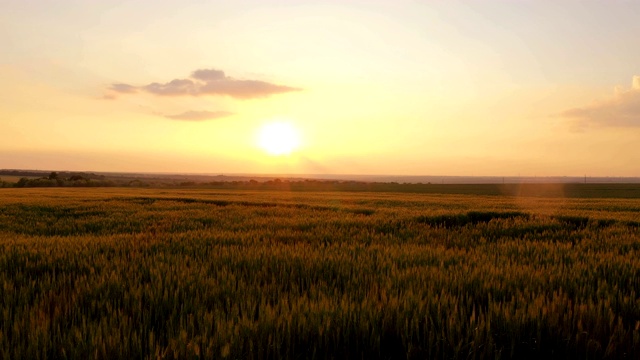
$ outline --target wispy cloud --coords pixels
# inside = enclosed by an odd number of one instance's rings
[[[201,121],[212,120],[233,115],[233,113],[225,111],[187,111],[182,113],[173,115],[165,115],[165,117],[171,119],[175,120],[188,121]]]
[[[627,127],[640,127],[640,76],[634,76],[631,89],[625,90],[617,87],[613,96],[609,98],[585,106],[568,109],[558,114],[565,118],[573,120],[575,125],[579,128],[591,125]]]
[[[275,84],[258,80],[248,80],[236,79],[228,76],[222,71],[214,69],[200,69],[193,72],[189,78],[183,79],[175,79],[165,83],[158,83],[156,82],[141,86],[137,86],[121,83],[112,84],[109,89],[114,92],[122,94],[130,94],[140,91],[160,96],[196,96],[209,95],[228,96],[239,99],[248,99],[266,97],[277,94],[299,91],[303,89],[289,86]]]

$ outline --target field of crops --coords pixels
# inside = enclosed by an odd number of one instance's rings
[[[18,181],[21,178],[18,176],[7,176],[5,175],[0,177],[0,181],[5,181],[10,183],[14,183]]]
[[[0,359],[187,359],[191,358],[264,359],[342,358],[357,359],[497,359],[523,358],[640,359],[640,199],[579,199],[535,197],[352,192],[291,192],[287,191],[51,188],[47,189],[0,189]]]

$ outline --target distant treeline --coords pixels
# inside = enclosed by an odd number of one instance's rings
[[[82,173],[64,173],[52,172],[46,176],[34,177],[34,173],[30,172],[22,172],[16,171],[16,173],[23,173],[19,175],[10,175],[13,176],[31,176],[29,177],[22,177],[15,183],[3,181],[0,180],[0,187],[15,187],[19,188],[28,187],[94,187],[117,186],[123,185],[107,179],[103,176],[99,175]],[[42,173],[37,173],[38,175],[42,175]],[[24,175],[25,173],[29,175]]]
[[[258,181],[254,179],[239,181],[199,181],[168,179],[147,179],[112,177],[106,177],[102,175],[79,173],[53,172],[47,175],[40,172],[38,177],[22,177],[16,182],[0,181],[0,187],[8,188],[45,187],[124,187],[147,188],[231,189],[238,190],[267,190],[301,192],[311,191],[318,192],[388,192],[471,195],[562,198],[640,198],[640,184],[515,184],[446,184],[348,181],[342,180],[292,179],[273,179],[266,181]]]
[[[24,171],[2,171],[0,175],[0,187],[8,188],[47,187],[164,187],[173,188],[177,187],[198,188],[253,188],[302,190],[367,190],[362,187],[368,183],[352,181],[324,180],[288,180],[276,179],[260,182],[255,180],[239,181],[216,181],[206,182],[147,179],[143,180],[134,178],[111,178],[90,173],[52,172],[48,174],[42,172]],[[7,175],[14,177],[23,176],[16,182],[2,181],[1,175]],[[338,185],[350,187],[348,188],[334,188]]]
[[[93,173],[79,172],[75,172],[59,171],[50,173],[45,171],[19,170],[0,170],[0,177],[4,176],[19,177],[49,177],[51,174],[55,173],[58,178],[70,178],[74,176],[80,176],[83,178],[87,179],[104,180],[106,177],[103,175],[98,175]]]

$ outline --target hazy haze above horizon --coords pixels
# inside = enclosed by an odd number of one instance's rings
[[[640,52],[638,46],[640,2],[634,1],[262,1],[86,1],[4,0],[0,2],[0,79],[0,168],[147,172],[337,174],[363,174],[499,176],[640,176]]]

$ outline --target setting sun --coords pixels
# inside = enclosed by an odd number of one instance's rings
[[[298,131],[289,123],[276,122],[267,124],[260,129],[258,137],[258,145],[269,154],[274,156],[287,155],[297,149],[300,145],[300,139]]]

